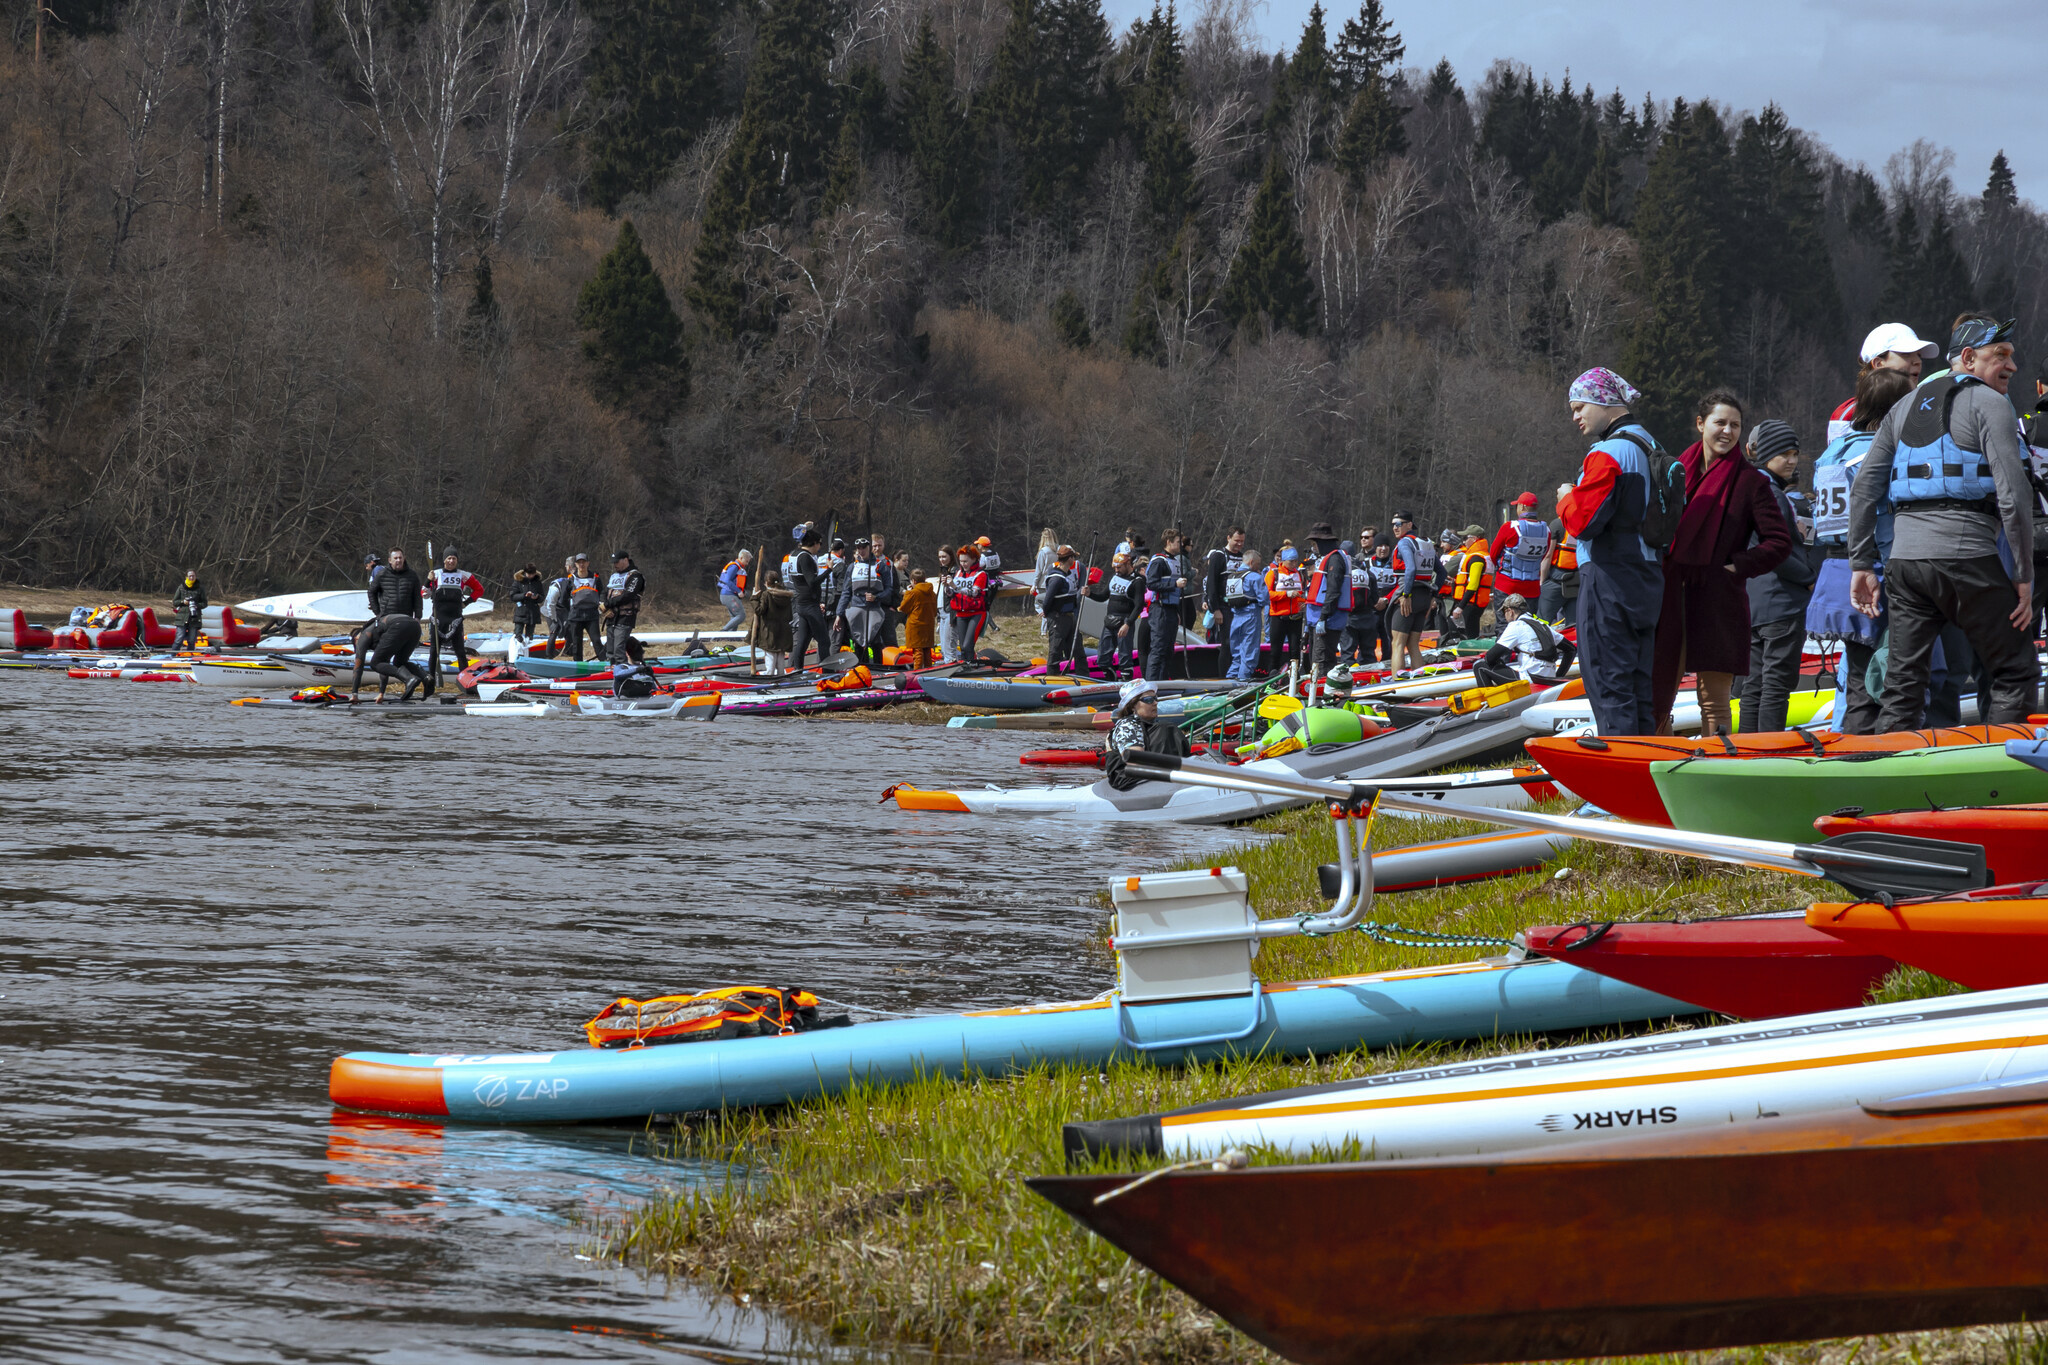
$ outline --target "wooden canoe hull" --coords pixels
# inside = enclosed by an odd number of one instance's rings
[[[2035,1319],[2048,1310],[2048,1112],[2036,1108],[1930,1119],[1880,1119],[1861,1114],[1786,1125],[1792,1140],[1820,1144],[1769,1151],[1768,1125],[1740,1124],[1721,1145],[1692,1135],[1578,1149],[1569,1160],[1547,1154],[1189,1172],[1163,1176],[1096,1207],[1091,1199],[1131,1179],[1124,1175],[1055,1176],[1029,1182],[1037,1192],[1274,1351],[1308,1365],[1443,1365],[1670,1352]]]

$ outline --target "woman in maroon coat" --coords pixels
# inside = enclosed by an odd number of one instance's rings
[[[1652,681],[1660,734],[1672,732],[1671,711],[1681,675],[1696,673],[1703,736],[1732,733],[1730,699],[1734,677],[1749,672],[1750,624],[1746,580],[1772,571],[1790,554],[1792,541],[1765,474],[1746,463],[1739,446],[1745,416],[1735,395],[1716,389],[1700,402],[1695,423],[1700,439],[1679,456],[1686,473],[1687,500],[1665,566],[1664,591],[1656,637]]]

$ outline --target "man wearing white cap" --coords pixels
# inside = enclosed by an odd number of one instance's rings
[[[1880,370],[1896,370],[1906,373],[1915,384],[1920,380],[1925,361],[1936,358],[1941,348],[1934,342],[1921,340],[1910,326],[1896,322],[1880,324],[1866,336],[1860,351],[1861,371]],[[1852,429],[1857,400],[1853,396],[1834,410],[1827,425],[1828,441],[1831,445]]]

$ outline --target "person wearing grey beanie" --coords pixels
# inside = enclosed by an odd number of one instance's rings
[[[1805,615],[1820,564],[1820,554],[1813,542],[1812,507],[1797,485],[1800,462],[1799,439],[1794,429],[1782,420],[1766,419],[1753,426],[1745,449],[1749,463],[1769,476],[1772,494],[1792,537],[1792,551],[1774,570],[1747,581],[1751,621],[1750,671],[1740,684],[1740,729],[1747,734],[1785,730],[1790,697],[1798,682],[1806,632]]]

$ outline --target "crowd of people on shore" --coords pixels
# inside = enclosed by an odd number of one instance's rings
[[[1971,311],[1956,318],[1945,348],[1891,322],[1865,337],[1855,394],[1832,414],[1823,448],[1809,460],[1798,432],[1782,419],[1751,420],[1739,395],[1719,388],[1697,398],[1692,444],[1672,456],[1633,412],[1640,393],[1614,370],[1595,367],[1572,381],[1566,402],[1589,448],[1544,515],[1533,491],[1504,500],[1497,525],[1445,529],[1432,540],[1403,509],[1344,537],[1326,521],[1261,548],[1237,525],[1200,556],[1178,527],[1162,529],[1154,546],[1133,526],[1099,566],[1046,529],[1026,583],[1041,634],[1022,649],[1059,668],[1109,679],[1168,677],[1180,642],[1200,638],[1221,649],[1228,679],[1356,665],[1421,666],[1424,635],[1485,645],[1474,671],[1482,684],[1557,681],[1577,662],[1598,730],[1607,734],[1668,734],[1682,678],[1692,676],[1704,735],[1741,729],[1782,730],[1810,637],[1840,646],[1833,728],[1855,735],[1961,722],[1961,695],[1973,690],[1984,722],[2022,721],[2035,708],[2043,605],[2033,594],[2034,569],[2048,548],[2035,523],[2048,515],[2048,367],[2041,367],[2024,417],[2013,400],[2014,323]],[[717,576],[728,631],[743,625],[772,673],[835,661],[844,649],[872,673],[888,662],[914,668],[978,655],[1006,580],[990,536],[938,547],[929,572],[878,533],[847,540],[804,522],[772,570],[742,549]],[[577,553],[551,581],[531,562],[512,578],[514,635],[614,663],[615,670],[645,672],[632,636],[648,585],[628,553],[615,551],[608,577]],[[423,580],[399,550],[366,561],[371,622],[357,633],[357,669],[432,689],[410,658],[423,636],[467,666],[462,612],[483,590],[451,548]],[[178,593],[182,615],[197,620],[205,595],[191,575]]]
[[[1852,734],[1960,722],[1960,694],[1974,689],[1984,721],[2022,720],[2035,706],[2040,608],[2032,596],[2036,517],[2048,517],[2048,366],[2042,367],[2024,418],[2011,398],[2014,323],[1971,312],[1956,318],[1946,349],[1893,322],[1866,337],[1855,395],[1836,409],[1817,455],[1785,420],[1752,420],[1738,394],[1719,388],[1697,398],[1693,442],[1672,456],[1632,411],[1641,394],[1614,370],[1596,367],[1572,381],[1566,402],[1589,447],[1572,481],[1556,488],[1547,517],[1533,491],[1505,500],[1497,526],[1444,530],[1431,541],[1406,510],[1342,537],[1327,521],[1261,549],[1236,525],[1199,557],[1178,527],[1161,530],[1155,546],[1130,527],[1103,565],[1085,564],[1047,529],[1029,583],[1046,661],[1107,679],[1167,677],[1177,642],[1198,637],[1222,648],[1232,680],[1291,666],[1324,672],[1343,664],[1421,665],[1423,636],[1486,644],[1475,671],[1481,683],[1556,681],[1577,661],[1598,729],[1607,734],[1668,734],[1682,678],[1693,677],[1703,734],[1731,734],[1739,694],[1743,730],[1783,730],[1810,636],[1840,647],[1833,727]],[[753,557],[743,552],[724,569],[718,587],[734,627],[754,605],[753,639],[789,669],[848,647],[871,667],[901,638],[907,667],[975,654],[1002,578],[989,538],[939,549],[931,574],[875,536],[846,544],[805,523],[778,568],[752,584]]]

